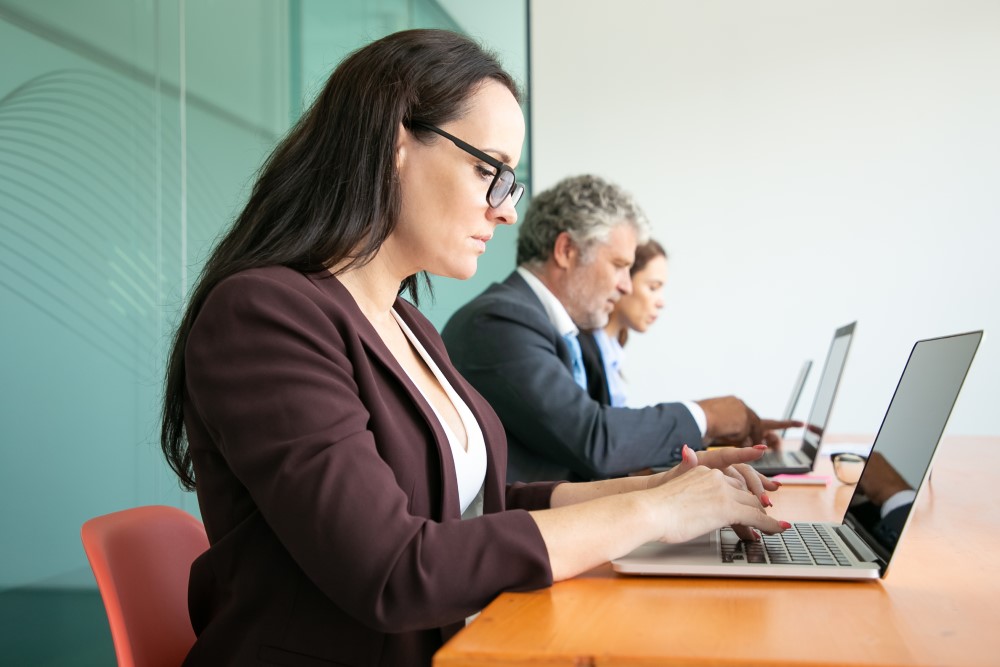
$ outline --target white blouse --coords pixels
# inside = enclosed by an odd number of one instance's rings
[[[463,519],[482,515],[484,487],[487,466],[485,442],[481,427],[468,406],[456,392],[413,332],[393,309],[392,313],[401,329],[439,382],[456,409],[461,419],[467,435],[467,449],[463,448],[458,438],[437,410],[415,380],[414,383],[427,401],[442,427],[449,441],[454,461],[461,510]]]

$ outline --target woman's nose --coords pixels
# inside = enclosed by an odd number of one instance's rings
[[[495,208],[489,207],[487,213],[487,217],[492,220],[497,224],[508,225],[512,225],[516,223],[518,216],[516,208],[512,202],[512,198],[508,196],[503,201],[500,206]]]

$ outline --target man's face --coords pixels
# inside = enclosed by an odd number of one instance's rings
[[[621,295],[630,293],[632,288],[629,270],[634,261],[637,242],[636,232],[631,224],[623,223],[613,228],[606,242],[594,245],[585,253],[576,253],[568,271],[564,305],[576,325],[582,330],[590,330],[604,327],[608,323],[609,316]]]

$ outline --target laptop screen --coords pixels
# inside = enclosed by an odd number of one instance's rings
[[[794,412],[802,393],[812,365],[812,360],[806,360],[803,364],[795,383],[784,412],[782,416],[782,420],[792,420]]]
[[[885,415],[863,473],[852,498],[845,520],[855,531],[866,535],[867,540],[887,563],[909,516],[915,496],[930,469],[932,459],[982,337],[982,331],[920,341],[915,344]]]
[[[841,376],[845,366],[848,352],[855,328],[857,322],[853,322],[840,328],[836,331],[820,378],[812,407],[803,434],[803,449],[813,457],[819,447],[823,432],[827,426]]]

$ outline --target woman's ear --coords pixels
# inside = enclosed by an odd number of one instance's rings
[[[406,148],[408,141],[411,137],[409,132],[401,121],[397,130],[395,150],[396,167],[397,171],[401,168],[406,156]]]

